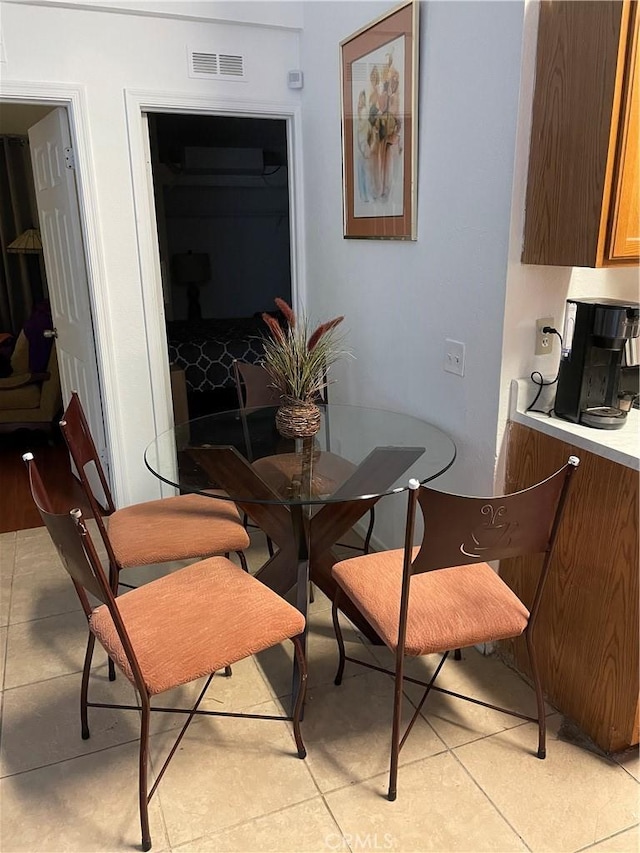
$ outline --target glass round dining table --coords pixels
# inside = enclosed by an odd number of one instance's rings
[[[335,588],[331,570],[337,558],[331,548],[384,496],[407,491],[410,478],[426,484],[446,471],[455,460],[456,450],[453,440],[439,428],[413,415],[365,407],[332,404],[322,405],[320,430],[313,438],[291,439],[281,436],[275,426],[276,407],[226,411],[191,420],[157,436],[145,450],[145,464],[156,477],[186,493],[214,494],[234,502],[276,545],[275,551],[255,576],[283,596],[295,588],[295,605],[307,615],[309,579],[332,599]],[[374,630],[347,601],[341,609],[372,642],[379,642]]]
[[[226,411],[204,416],[176,426],[160,435],[150,443],[145,452],[145,463],[149,470],[161,480],[184,491],[205,493],[213,487],[218,487],[219,472],[212,472],[206,462],[207,451],[229,447],[250,463],[260,459],[262,473],[268,473],[266,459],[276,457],[276,465],[286,455],[289,465],[281,468],[283,477],[272,481],[273,493],[256,492],[255,483],[242,477],[225,485],[230,500],[242,503],[273,503],[291,505],[327,504],[333,502],[367,500],[406,490],[411,477],[424,484],[445,472],[455,460],[456,450],[453,440],[439,428],[421,419],[408,414],[366,407],[330,404],[321,406],[321,424],[319,432],[311,439],[289,439],[281,437],[275,426],[275,407]],[[341,466],[337,459],[350,463]]]

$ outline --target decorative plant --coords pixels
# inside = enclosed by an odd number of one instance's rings
[[[341,347],[342,337],[336,330],[345,317],[341,316],[320,324],[312,333],[306,316],[297,317],[292,308],[282,299],[276,297],[275,302],[285,319],[284,329],[276,318],[266,313],[261,314],[270,331],[270,336],[264,339],[264,366],[271,378],[275,388],[286,398],[307,403],[317,400],[322,390],[327,384],[327,371],[345,352]]]

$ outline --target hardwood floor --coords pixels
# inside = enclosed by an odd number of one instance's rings
[[[21,456],[28,451],[33,452],[46,486],[51,494],[55,510],[62,512],[79,505],[86,513],[88,508],[80,486],[71,471],[68,453],[60,435],[49,436],[38,430],[17,430],[9,433],[0,433],[0,533],[22,530],[42,526],[42,520],[31,498],[26,468]]]

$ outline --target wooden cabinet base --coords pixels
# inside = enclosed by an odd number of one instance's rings
[[[506,491],[511,492],[528,486],[559,468],[572,453],[580,457],[581,463],[576,475],[562,525],[552,571],[546,586],[534,640],[537,648],[543,684],[548,700],[587,734],[604,752],[617,752],[639,742],[638,691],[639,687],[638,472],[519,424],[509,424],[508,437]],[[500,575],[526,604],[530,605],[541,558],[520,558],[501,562]],[[521,671],[528,673],[528,660],[524,641],[504,641],[503,650]]]

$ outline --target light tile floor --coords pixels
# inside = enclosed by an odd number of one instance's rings
[[[150,805],[154,851],[354,851],[636,851],[638,847],[639,763],[637,749],[610,759],[562,738],[560,715],[549,707],[548,759],[535,759],[536,726],[440,695],[433,696],[402,752],[397,802],[386,801],[392,682],[386,676],[348,664],[342,687],[332,685],[337,657],[328,600],[318,592],[310,614],[310,685],[303,729],[308,755],[304,762],[296,758],[289,723],[201,717],[192,725]],[[78,714],[80,677],[86,630],[76,597],[43,528],[0,535],[0,676],[3,685],[0,761],[0,849],[4,851],[129,851],[140,847],[137,801],[137,729],[135,712],[93,710],[90,741],[81,741]],[[215,677],[207,701],[210,707],[276,713],[289,692],[290,649],[280,647],[235,666],[233,678]],[[509,695],[521,709],[534,707],[529,685],[497,659],[467,649],[462,662],[449,661],[442,674],[443,684],[499,702]],[[96,658],[93,696],[131,701],[134,693],[123,677],[108,683],[104,656]],[[172,714],[154,716],[150,754],[155,768],[180,721]],[[346,641],[366,659],[388,662],[388,652],[369,645],[346,623]],[[257,533],[249,553],[253,567],[260,564],[266,551]],[[139,583],[171,568],[134,571]],[[405,701],[408,713],[417,694],[408,688]],[[184,700],[195,693],[192,686],[176,691]],[[412,669],[429,668],[428,662],[412,662]],[[176,704],[175,694],[162,701]]]

